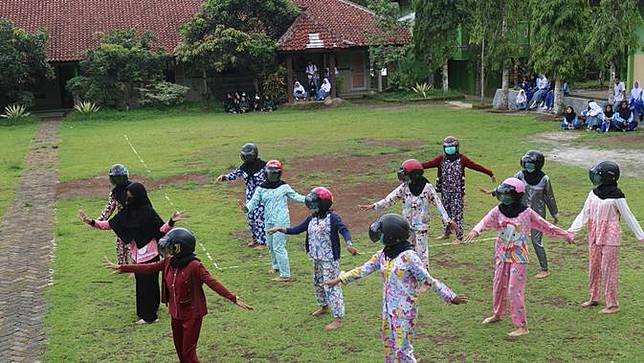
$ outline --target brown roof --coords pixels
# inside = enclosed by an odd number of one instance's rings
[[[326,49],[360,47],[368,46],[367,35],[379,32],[374,23],[377,16],[369,10],[361,6],[346,0],[294,0],[295,4],[300,8],[301,14],[282,37],[277,41],[280,51],[300,51],[310,49]],[[404,44],[410,41],[410,32],[405,28],[401,27],[398,36],[391,40],[391,44]]]
[[[155,46],[172,52],[181,39],[177,28],[188,21],[198,10],[202,0],[38,0],[0,0],[0,17],[8,18],[18,26],[30,31],[45,27],[49,35],[49,39],[47,52],[50,61],[73,61],[82,59],[84,51],[98,44],[97,33],[119,28],[133,28],[141,32],[150,31],[156,34]]]

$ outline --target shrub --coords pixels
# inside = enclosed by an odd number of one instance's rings
[[[21,119],[29,117],[31,113],[26,112],[26,108],[24,105],[15,104],[4,107],[5,113],[0,116],[1,117],[11,121],[17,121]]]
[[[74,109],[78,112],[82,114],[89,114],[98,112],[100,110],[100,106],[90,101],[81,101],[74,106]]]
[[[427,83],[421,83],[423,84],[416,83],[416,85],[415,86],[411,88],[411,91],[423,98],[428,98],[428,92],[433,88]]]
[[[139,103],[143,105],[159,105],[159,104],[171,106],[172,105],[178,105],[184,103],[187,94],[190,88],[185,86],[173,83],[163,81],[152,84],[148,87],[138,89],[141,95]]]
[[[262,96],[267,95],[276,103],[284,103],[287,99],[287,88],[286,81],[287,73],[286,68],[282,65],[280,65],[272,72],[263,75],[260,82],[260,91]]]

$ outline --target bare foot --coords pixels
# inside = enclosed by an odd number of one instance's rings
[[[257,243],[254,247],[251,248],[258,250],[262,250],[266,248],[266,245]]]
[[[516,337],[528,334],[529,332],[526,326],[521,328],[519,328],[507,334],[511,337]]]
[[[444,234],[442,235],[441,235],[435,238],[437,240],[443,240],[448,238],[448,236]]]
[[[462,240],[458,239],[456,239],[452,241],[451,244],[454,245],[460,245],[462,242]]]
[[[481,323],[482,324],[488,324],[497,322],[501,320],[501,318],[497,316],[491,316],[489,317],[484,319]]]
[[[252,248],[253,248],[257,245],[259,244],[255,241],[252,241],[248,243],[247,246],[247,247]]]
[[[312,313],[311,314],[312,316],[317,317],[322,316],[320,315],[327,314],[328,312],[328,306],[324,306],[322,307],[321,307]]]
[[[278,272],[278,270],[270,268],[268,271],[269,274],[274,274]]]
[[[158,317],[157,319],[153,321],[149,321],[149,322],[143,319],[139,319],[139,320],[135,322],[135,324],[140,325],[150,324],[157,323],[159,321]]]
[[[342,327],[342,319],[337,319],[337,318],[332,322],[330,323],[325,326],[325,330],[330,331],[338,329],[341,327]]]
[[[599,311],[599,313],[604,314],[613,314],[618,312],[619,311],[619,307],[617,306],[613,306],[615,307],[607,307]]]
[[[599,305],[600,304],[596,301],[589,300],[579,305],[583,308],[586,308]]]
[[[535,278],[538,279],[543,279],[549,276],[550,274],[550,272],[546,270],[546,271],[543,270],[541,271],[535,275]]]
[[[270,281],[277,282],[290,282],[293,280],[290,278],[276,277],[278,278],[274,278]]]

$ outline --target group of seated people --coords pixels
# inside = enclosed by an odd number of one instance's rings
[[[551,112],[554,105],[554,91],[555,85],[554,81],[549,81],[544,73],[536,77],[532,77],[532,79],[525,77],[522,81],[516,103],[518,110],[533,110],[539,108]],[[564,80],[562,87],[563,94],[566,96],[570,95],[570,87],[568,82]]]
[[[293,96],[296,101],[302,101],[311,100],[322,101],[329,97],[331,90],[331,84],[328,79],[329,78],[324,78],[322,83],[318,88],[316,84],[313,80],[310,80],[308,86],[308,91],[299,81],[295,81],[293,91]]]
[[[252,99],[247,96],[246,92],[238,93],[240,92],[233,92],[235,94],[227,93],[226,98],[224,101],[224,110],[228,113],[245,113],[253,111],[258,112],[271,112],[276,109],[276,105],[269,95],[265,95],[261,98],[258,94]]]
[[[638,126],[638,120],[634,117],[635,112],[639,112],[639,121],[641,122],[644,116],[644,107],[641,103],[634,108],[625,100],[621,101],[615,111],[611,104],[607,104],[604,109],[595,101],[590,100],[586,109],[578,115],[575,111],[572,106],[567,106],[562,117],[561,126],[562,130],[569,130],[580,129],[585,127],[587,131],[591,131],[595,130],[601,133],[605,133],[612,130],[625,132],[628,131],[634,131]]]

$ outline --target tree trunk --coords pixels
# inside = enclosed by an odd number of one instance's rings
[[[502,70],[502,89],[501,98],[500,102],[499,109],[504,110],[509,110],[509,68],[507,64],[504,64]]]
[[[615,78],[615,71],[616,73],[614,61],[613,63],[611,60],[610,64],[609,77],[610,78],[608,86],[608,103],[614,105],[613,89],[612,89],[614,84]]]
[[[449,88],[448,60],[446,60],[442,67],[442,75],[443,91],[444,93],[448,92]]]
[[[558,115],[561,113],[561,105],[563,102],[562,85],[562,81],[560,77],[556,75],[555,82],[554,97],[553,112]]]
[[[207,72],[205,66],[202,71],[202,88],[203,86],[202,96],[204,100],[208,100],[209,98],[209,91],[207,81]]]
[[[485,83],[485,39],[482,40],[481,49],[481,56],[480,87],[480,103],[482,104],[484,103]]]

